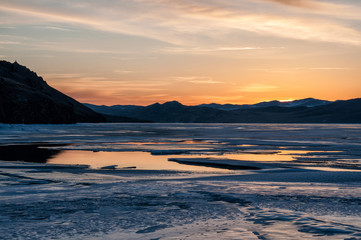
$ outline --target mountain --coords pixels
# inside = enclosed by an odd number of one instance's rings
[[[143,107],[139,106],[136,108],[125,108],[122,110],[118,109],[115,114],[131,118],[142,119],[153,122],[172,123],[172,122],[179,123],[223,123],[262,122],[266,120],[268,122],[274,122],[285,121],[283,115],[288,114],[294,110],[294,108],[272,107],[265,108],[245,109],[229,111],[221,110],[207,107],[195,106],[186,106],[176,101],[172,101],[161,104],[157,103]]]
[[[278,106],[289,107],[309,107],[307,108],[321,106],[326,105],[333,102],[331,102],[331,101],[315,99],[313,98],[306,98],[304,99],[296,100],[284,102],[279,102],[282,103]]]
[[[151,122],[153,121],[149,121],[132,117],[124,117],[127,115],[126,112],[131,111],[142,108],[144,107],[133,105],[118,105],[110,106],[89,104],[89,103],[82,104],[96,112],[102,114],[105,118],[107,123],[108,122],[131,122],[136,123],[147,122]]]
[[[96,112],[100,113],[104,115],[119,115],[119,113],[121,113],[125,111],[132,111],[138,109],[143,108],[142,106],[132,105],[117,105],[109,106],[101,105],[97,105],[86,103],[84,103],[82,104]]]
[[[34,72],[16,62],[12,63],[5,61],[0,61],[0,123],[23,123],[27,124],[40,123],[52,123],[57,124],[83,122],[102,122],[106,120],[101,114],[97,113],[68,96],[51,87],[40,77]]]
[[[306,121],[311,121],[325,123],[361,123],[361,97],[356,99],[344,100],[339,100],[326,105],[316,107],[303,110],[298,113],[297,117]]]
[[[219,109],[213,105],[186,106],[176,101],[168,102],[161,104],[157,103],[147,106],[126,106],[122,107],[118,106],[115,108],[98,106],[103,112],[112,110],[112,114],[132,118],[141,119],[153,122],[169,122],[192,123],[361,123],[361,99],[356,99],[332,102],[308,98],[285,103],[276,101],[266,102],[239,108],[233,108],[238,105],[219,105],[227,108]],[[96,110],[97,108],[93,106],[92,109]]]
[[[202,122],[206,123],[216,121],[219,119],[223,119],[227,118],[226,112],[220,110],[203,107],[187,106],[183,105],[176,101],[172,101],[162,104],[156,103],[145,107],[141,107],[131,110],[128,109],[118,113],[123,116],[155,122],[164,122],[168,123],[175,122],[185,123]]]
[[[245,105],[223,104],[219,104],[213,103],[209,104],[205,104],[197,105],[203,107],[207,107],[221,110],[230,111],[242,109],[261,108],[268,107],[313,107],[325,105],[331,103],[330,101],[311,98],[305,98],[305,99],[283,102],[275,100],[273,101],[262,102],[255,104],[249,105]]]
[[[234,114],[239,115],[236,122],[263,123],[361,123],[361,98],[356,99],[346,100],[341,101],[331,102],[327,104],[311,107],[302,106],[286,107],[275,106],[254,108],[250,109],[242,109],[231,111]]]
[[[251,109],[256,108],[275,107],[275,106],[282,107],[312,107],[325,105],[332,102],[325,100],[320,100],[312,98],[305,98],[307,99],[296,100],[288,102],[281,102],[276,100],[274,101],[262,102],[255,104],[251,105],[223,104],[218,104],[214,103],[208,104],[204,104],[193,106],[194,107],[204,107],[209,108],[226,111],[232,111],[242,109]],[[128,115],[132,115],[134,111],[139,111],[147,107],[135,105],[115,105],[111,106],[99,105],[85,103],[83,104],[96,112],[103,114],[110,115],[120,115],[124,114]],[[168,105],[173,102],[169,102],[165,105]],[[176,101],[173,101],[174,105]]]
[[[199,107],[206,107],[220,110],[229,111],[241,109],[250,108],[254,105],[243,105],[229,104],[225,104],[209,103],[211,104],[206,104],[196,105]]]

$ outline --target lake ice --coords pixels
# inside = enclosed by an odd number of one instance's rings
[[[0,236],[5,239],[361,239],[361,125],[353,124],[85,124],[63,125],[0,125]],[[20,150],[24,152],[26,148],[30,148],[29,153],[21,154]]]

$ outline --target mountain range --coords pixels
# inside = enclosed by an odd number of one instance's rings
[[[186,106],[176,101],[167,102],[162,104],[157,103],[147,106],[125,105],[117,105],[111,106],[84,104],[88,107],[99,113],[110,115],[127,117],[136,119],[140,119],[151,122],[162,122],[169,123],[173,122],[186,123],[361,123],[361,98],[346,100],[339,100],[333,102],[311,98],[304,99],[286,102],[275,101],[263,102],[252,105],[234,105],[228,104],[224,105],[218,104],[205,104],[194,106]]]
[[[281,107],[313,107],[318,106],[325,105],[332,102],[326,100],[322,100],[311,98],[305,98],[305,99],[290,101],[276,101],[278,100],[262,102],[255,104],[250,105],[248,104],[241,105],[229,104],[218,104],[214,103],[208,104],[202,104],[197,106],[204,107],[208,107],[221,110],[229,111],[233,110],[246,109],[258,108],[271,107],[276,107],[274,106]]]
[[[86,104],[82,104],[48,85],[43,79],[34,72],[16,62],[12,63],[5,61],[0,61],[0,123],[24,123],[28,124],[39,123],[48,123],[52,124],[86,122],[158,122],[171,123],[175,122],[184,123],[361,123],[361,98],[346,100],[339,100],[333,102],[311,98],[285,102],[277,101],[263,102],[251,105],[218,104],[214,103],[194,106],[186,106],[176,101],[167,102],[162,104],[156,103],[148,106],[126,105],[118,105],[110,106]]]

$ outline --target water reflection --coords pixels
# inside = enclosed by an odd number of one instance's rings
[[[246,161],[265,162],[269,161],[270,162],[293,161],[294,159],[290,151],[285,150],[271,153],[266,150],[265,152],[259,151],[250,153],[244,152],[221,154],[175,154],[153,155],[149,152],[137,151],[127,151],[115,152],[97,151],[97,152],[81,150],[65,150],[56,156],[48,160],[48,163],[53,164],[73,164],[88,165],[93,168],[100,168],[112,165],[117,165],[117,168],[131,168],[151,170],[167,170],[190,171],[204,171],[208,172],[221,171],[228,171],[231,169],[223,169],[210,166],[201,166],[182,164],[167,160],[174,158],[205,158],[228,159]],[[291,151],[294,153],[307,153],[304,151]]]
[[[52,149],[42,148],[40,147],[44,147],[44,145],[10,145],[6,146],[0,146],[0,160],[7,161],[21,161],[28,162],[45,163],[50,159],[58,155],[61,151],[62,150]]]
[[[194,143],[199,143],[199,141],[189,141],[165,142],[161,141],[159,142],[130,142],[118,143],[115,145],[124,145],[124,149],[110,148],[114,151],[89,151],[95,146],[90,146],[89,150],[59,150],[65,145],[16,145],[0,146],[0,160],[9,161],[19,161],[43,163],[55,164],[88,165],[92,168],[101,168],[112,165],[115,165],[117,169],[159,170],[192,171],[209,172],[226,172],[231,170],[207,164],[194,164],[190,165],[185,163],[169,161],[169,159],[180,158],[212,158],[222,160],[233,160],[263,162],[284,162],[297,161],[298,164],[312,165],[316,164],[320,166],[333,165],[337,164],[339,159],[331,158],[329,154],[335,152],[326,152],[299,150],[288,150],[281,148],[276,150],[264,149],[252,149],[237,150],[234,152],[214,152],[203,149],[205,142],[201,142],[198,146]],[[353,163],[350,159],[345,159],[341,164],[343,167],[347,163],[352,164],[359,163],[360,159],[353,159]],[[180,146],[187,146],[189,147],[184,149],[177,155],[173,149],[181,149]],[[132,148],[135,145],[146,146],[150,148],[142,149]],[[192,150],[195,145],[203,151],[196,153]],[[154,148],[160,150],[158,154],[152,154]],[[76,145],[69,145],[66,147],[76,147]],[[172,151],[165,151],[171,149]]]
[[[94,168],[101,168],[106,166],[117,165],[117,168],[134,168],[144,170],[166,170],[189,171],[214,172],[226,172],[230,170],[208,167],[184,165],[168,161],[168,158],[175,157],[180,155],[152,155],[148,152],[141,152],[137,151],[127,152],[97,152],[77,150],[66,150],[53,158],[49,159],[47,163],[54,164],[73,164],[88,165]]]

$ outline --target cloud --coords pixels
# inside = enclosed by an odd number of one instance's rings
[[[303,67],[294,67],[292,68],[251,68],[248,70],[253,71],[258,71],[272,73],[284,73],[293,72],[304,71],[307,69]]]
[[[117,74],[129,74],[134,73],[134,71],[126,70],[114,70],[113,72]]]
[[[254,83],[254,84],[247,85],[240,88],[239,91],[244,92],[255,92],[253,93],[262,92],[268,92],[273,91],[277,89],[279,89],[279,87],[277,86],[262,84],[258,83]]]
[[[175,77],[171,78],[173,82],[174,81],[186,82],[196,84],[219,84],[224,83],[219,81],[214,81],[211,77],[197,76],[183,76],[181,77]]]
[[[285,6],[297,8],[302,9],[310,13],[332,17],[332,18],[351,19],[361,20],[361,9],[359,5],[351,5],[344,3],[335,3],[328,1],[302,0],[257,0],[259,1],[271,3],[277,3]]]
[[[258,50],[263,48],[257,47],[221,47],[216,50],[218,51],[237,51],[252,50]]]
[[[319,67],[315,68],[311,68],[311,70],[340,70],[345,71],[352,70],[352,68],[338,67]]]
[[[73,86],[76,88],[86,87],[87,88],[100,88],[100,89],[105,87],[109,89],[134,89],[154,91],[151,89],[159,89],[164,87],[162,86],[167,86],[171,84],[171,83],[163,81],[155,81],[157,80],[151,81],[123,80],[111,77],[98,76],[90,75],[86,73],[64,73],[66,74],[58,73],[53,73],[49,74],[42,74],[43,78],[47,81],[51,81],[58,85],[66,86],[69,85]]]
[[[281,4],[295,7],[308,8],[314,9],[317,8],[321,8],[326,4],[310,0],[264,0],[262,1],[275,2]]]
[[[224,83],[220,81],[215,81],[211,79],[201,79],[197,80],[193,80],[187,81],[194,84],[220,84]]]
[[[166,88],[169,83],[157,81],[123,81],[104,77],[92,76],[85,73],[73,73],[71,74],[44,74],[43,77],[50,85],[81,102],[94,102],[98,104],[122,104],[134,102],[149,102],[151,99],[146,96],[154,96],[162,94],[168,91]]]
[[[64,74],[62,73],[58,74],[60,73],[54,73],[50,74],[43,74],[41,75],[45,78],[43,79],[71,79],[80,78],[85,75],[81,73],[64,73]]]
[[[27,50],[40,50],[50,52],[59,52],[63,53],[65,52],[70,53],[93,54],[103,54],[120,55],[132,53],[130,51],[126,51],[110,49],[107,49],[107,46],[97,47],[98,48],[87,46],[83,43],[60,41],[40,41],[36,39],[27,38],[21,39],[15,36],[7,36],[8,39],[16,39],[16,41],[10,40],[0,41],[0,45],[17,45],[17,51],[23,48]]]
[[[207,48],[197,47],[167,47],[160,50],[163,51],[161,52],[176,54],[206,54],[222,52],[230,52],[241,51],[260,50],[265,48],[257,47],[211,47]]]
[[[51,30],[62,31],[70,32],[74,32],[74,30],[68,28],[53,26],[34,26],[34,28],[41,29]]]
[[[75,1],[65,0],[60,2],[52,0],[30,1],[20,0],[16,1],[4,0],[0,6],[0,10],[14,17],[5,16],[1,20],[9,25],[16,24],[47,23],[51,24],[56,23],[81,26],[101,31],[139,36],[181,46],[204,43],[204,36],[215,38],[219,41],[224,41],[224,34],[238,35],[240,31],[246,31],[264,35],[292,39],[327,42],[357,45],[361,46],[361,34],[359,30],[346,22],[337,18],[361,19],[361,10],[357,5],[337,4],[326,2],[319,2],[311,0],[271,0],[234,2],[229,0],[224,1],[176,0],[153,0],[119,1],[112,0],[102,1],[89,1],[81,0]],[[317,9],[312,14],[308,11],[290,16],[287,11],[280,11],[275,5],[283,5]],[[269,11],[257,14],[254,10],[264,8],[262,2],[274,3],[268,7]],[[228,51],[226,46],[222,51]]]
[[[100,76],[90,76],[89,74],[83,73],[68,73],[62,74],[54,73],[52,74],[44,74],[42,75],[45,80],[49,79],[50,80],[54,80],[64,82],[72,82],[75,84],[86,84],[84,83],[91,84],[95,83],[97,84],[100,82],[109,81],[107,82],[112,82],[112,80],[106,77]]]
[[[22,42],[14,41],[0,41],[0,45],[20,45],[21,43]]]
[[[302,71],[302,72],[310,70],[337,70],[346,71],[353,70],[353,68],[343,67],[302,67],[296,67],[292,68],[252,68],[248,70],[253,71],[259,71],[271,73],[293,73]]]

